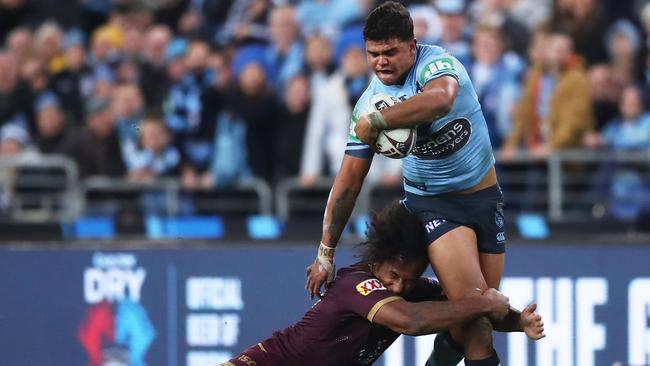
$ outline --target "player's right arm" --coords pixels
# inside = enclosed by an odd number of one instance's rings
[[[307,269],[307,279],[306,288],[312,297],[320,295],[320,288],[326,280],[331,279],[333,268],[333,262],[334,250],[354,207],[357,198],[372,162],[372,158],[354,156],[346,153],[329,195],[323,219],[323,228],[318,257]],[[326,268],[328,259],[332,267]]]
[[[411,302],[401,299],[384,304],[376,313],[371,321],[389,328],[398,333],[415,336],[440,332],[455,326],[482,316],[487,316],[496,320],[502,319],[510,312],[509,299],[495,289],[488,289],[482,295],[455,301],[433,301]]]
[[[312,297],[320,295],[320,289],[325,281],[332,281],[334,273],[334,252],[342,232],[348,221],[365,178],[370,168],[374,154],[373,150],[356,136],[354,129],[364,109],[362,106],[367,103],[364,93],[353,110],[346,148],[341,167],[336,177],[329,196],[324,213],[322,234],[317,257],[313,263],[307,267],[307,281],[305,287]]]

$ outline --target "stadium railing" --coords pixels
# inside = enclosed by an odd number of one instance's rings
[[[162,179],[146,183],[137,183],[121,178],[94,177],[80,180],[74,161],[62,156],[44,156],[34,159],[0,158],[0,208],[3,219],[19,222],[70,221],[83,215],[124,210],[158,210],[158,214],[173,216],[191,212],[202,214],[276,216],[282,223],[295,218],[320,222],[334,178],[321,178],[310,188],[302,187],[296,177],[280,181],[273,189],[264,180],[256,179],[238,183],[232,187],[193,192],[184,191],[178,179]],[[610,216],[623,220],[633,220],[640,210],[647,209],[650,186],[650,151],[629,152],[570,150],[553,153],[544,162],[522,153],[507,163],[498,161],[499,180],[506,196],[506,210],[513,212],[536,212],[552,221],[573,220],[587,221]],[[386,187],[368,182],[361,191],[353,216],[362,216],[382,207],[388,201],[402,196],[401,187]]]
[[[82,203],[79,199],[79,176],[76,164],[65,156],[55,155],[34,155],[19,157],[3,157],[0,161],[0,193],[2,198],[0,206],[4,212],[4,216],[13,221],[26,222],[61,221],[67,221],[72,220],[79,216],[82,208]]]

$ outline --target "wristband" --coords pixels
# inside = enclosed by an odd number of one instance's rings
[[[321,258],[321,257],[328,260],[332,263],[334,261],[335,247],[330,247],[326,245],[321,242],[318,249],[318,257]]]
[[[335,247],[329,247],[321,242],[319,246],[318,251],[317,259],[319,263],[320,268],[318,269],[327,271],[328,275],[327,283],[333,281],[335,266],[334,259]]]
[[[384,118],[381,112],[377,111],[366,114],[365,116],[369,122],[372,127],[378,130],[384,130],[388,128],[387,123]]]

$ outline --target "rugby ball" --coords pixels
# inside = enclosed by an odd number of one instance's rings
[[[395,159],[402,159],[412,152],[415,145],[417,137],[417,128],[401,128],[399,129],[392,129],[380,131],[376,140],[375,144],[377,152],[387,157]],[[370,111],[380,111],[390,107],[400,102],[399,99],[387,93],[378,93],[371,97],[370,105]]]

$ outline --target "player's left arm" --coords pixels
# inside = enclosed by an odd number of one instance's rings
[[[545,337],[544,326],[541,315],[535,311],[537,306],[536,304],[530,304],[521,312],[516,309],[511,307],[507,316],[499,321],[491,320],[495,331],[504,332],[524,332],[531,340],[538,340]]]
[[[439,77],[431,80],[424,85],[422,92],[402,102],[381,111],[383,117],[386,122],[386,129],[405,128],[414,127],[422,123],[436,120],[448,114],[451,110],[459,90],[458,80],[450,75],[443,75]]]
[[[404,101],[384,110],[369,113],[360,117],[355,128],[355,133],[360,140],[373,147],[379,131],[386,129],[411,128],[425,122],[434,121],[448,114],[451,110],[459,90],[459,84],[457,79],[450,75],[442,75],[427,82],[423,87],[423,91]]]

